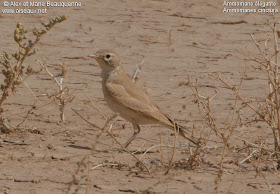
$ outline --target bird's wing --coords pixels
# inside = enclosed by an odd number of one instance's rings
[[[196,145],[198,145],[198,141],[193,138],[188,136],[184,130],[176,123],[165,113],[154,103],[148,98],[144,91],[140,88],[134,83],[129,80],[126,81],[128,82],[123,82],[122,84],[118,83],[106,83],[106,86],[107,94],[110,95],[111,99],[115,101],[115,102],[140,114],[142,114],[143,117],[152,118],[159,121],[160,123],[164,124],[173,130],[174,125],[179,131],[180,135],[181,135]]]
[[[107,94],[117,103],[141,114],[145,117],[152,118],[167,125],[171,125],[170,120],[166,114],[162,111],[160,110],[158,106],[153,103],[147,96],[143,90],[134,83],[129,80],[126,81],[128,82],[123,82],[122,84],[118,83],[106,83],[106,86]]]

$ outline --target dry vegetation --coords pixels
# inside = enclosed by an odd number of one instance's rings
[[[273,193],[274,191],[271,186],[260,169],[261,163],[268,165],[266,169],[270,169],[276,172],[279,170],[279,159],[280,149],[279,145],[280,133],[280,117],[279,96],[280,92],[279,77],[279,50],[278,46],[280,32],[278,28],[279,23],[277,17],[274,17],[273,22],[267,20],[267,24],[271,28],[272,36],[267,38],[263,44],[255,40],[254,34],[251,34],[251,38],[259,51],[259,56],[250,56],[245,49],[245,51],[237,51],[244,56],[244,72],[239,84],[234,86],[228,84],[222,76],[223,75],[213,75],[214,79],[221,83],[221,86],[231,91],[234,96],[234,100],[231,113],[228,119],[218,122],[212,109],[211,100],[213,100],[218,92],[217,90],[215,95],[211,97],[205,97],[200,94],[197,80],[194,85],[189,79],[189,84],[195,97],[199,112],[205,123],[211,130],[205,134],[205,143],[206,145],[212,130],[218,138],[218,140],[223,146],[221,157],[219,164],[219,171],[215,180],[216,188],[216,193],[219,193],[219,185],[221,181],[224,170],[223,166],[226,152],[233,155],[237,148],[236,146],[230,146],[230,141],[234,138],[243,141],[243,146],[239,145],[237,150],[244,150],[245,154],[249,148],[249,155],[237,165],[242,166],[245,161],[252,160],[256,160],[254,167],[256,171],[256,176],[262,175]],[[269,90],[266,91],[266,98],[262,99],[249,99],[240,95],[240,91],[247,75],[247,68],[252,68],[257,71],[261,71],[265,75]],[[234,131],[238,128],[245,127],[259,122],[263,122],[267,124],[272,131],[272,135],[270,138],[274,140],[273,147],[270,145],[262,138],[255,139],[255,142],[251,142],[247,140],[234,135]],[[242,123],[241,112],[245,109],[249,109],[249,114],[242,117],[250,118],[245,125]],[[223,125],[219,125],[216,123],[223,123]],[[267,164],[269,160],[271,164]]]
[[[200,132],[200,147],[193,147],[186,145],[183,151],[185,157],[179,160],[174,160],[174,156],[179,149],[176,144],[177,138],[177,133],[175,129],[174,141],[171,145],[161,142],[143,151],[140,147],[138,151],[132,152],[122,146],[111,130],[114,126],[115,115],[111,117],[105,114],[95,105],[94,101],[88,97],[88,100],[82,103],[89,104],[104,118],[104,126],[100,127],[87,119],[76,109],[72,109],[74,113],[91,126],[95,130],[99,130],[98,134],[92,144],[91,151],[78,162],[71,182],[67,183],[67,193],[78,193],[83,185],[86,185],[86,192],[89,192],[90,183],[89,174],[94,170],[101,167],[106,168],[112,168],[116,170],[127,168],[134,174],[151,174],[155,172],[159,169],[163,169],[167,173],[180,169],[191,170],[198,170],[205,161],[204,156],[211,151],[210,147],[207,143],[211,142],[222,148],[218,166],[217,177],[215,181],[216,188],[216,193],[220,193],[219,188],[225,171],[224,166],[225,155],[247,155],[241,161],[237,161],[234,165],[243,168],[245,163],[250,160],[250,163],[245,165],[253,165],[256,172],[256,176],[262,176],[273,193],[275,191],[262,172],[261,166],[266,166],[266,169],[278,175],[278,171],[280,167],[280,108],[279,99],[280,95],[279,80],[279,50],[278,45],[280,34],[276,17],[272,22],[268,20],[268,24],[271,28],[272,36],[267,38],[263,43],[258,42],[256,37],[252,33],[251,37],[259,52],[259,56],[252,56],[246,51],[239,51],[244,57],[244,72],[238,85],[233,86],[228,84],[222,75],[212,75],[212,79],[220,83],[221,87],[231,92],[234,97],[228,120],[223,121],[219,121],[215,116],[211,102],[219,92],[220,89],[215,90],[215,95],[208,97],[203,96],[199,89],[199,80],[194,81],[189,79],[188,85],[191,89],[200,114],[204,122],[204,127]],[[3,116],[4,110],[6,100],[13,94],[15,94],[18,86],[24,83],[29,76],[42,71],[35,72],[30,65],[26,67],[25,62],[26,58],[36,53],[35,47],[42,37],[48,31],[56,24],[67,19],[63,16],[42,24],[43,28],[33,30],[36,39],[32,41],[26,38],[27,30],[22,24],[18,23],[14,34],[15,40],[18,45],[18,51],[13,54],[3,53],[0,63],[2,66],[2,73],[4,77],[4,84],[1,85],[0,113],[1,117],[0,124],[1,133],[10,133],[26,120],[31,110],[39,107],[34,106],[24,115],[23,120],[17,127],[10,126],[8,119],[10,115]],[[40,66],[57,86],[57,89],[51,93],[49,92],[35,96],[37,98],[44,96],[50,99],[57,105],[60,113],[59,122],[65,122],[65,106],[74,100],[74,94],[75,90],[63,86],[63,79],[65,79],[67,70],[66,64],[61,64],[61,77],[60,78],[53,75],[48,68],[46,60],[41,61],[37,60],[37,62]],[[129,165],[120,163],[113,163],[106,160],[98,164],[93,164],[89,158],[100,154],[96,148],[100,138],[105,133],[110,136],[119,148],[116,152],[120,153],[125,152],[129,154],[137,163]],[[268,88],[265,99],[248,99],[240,94],[242,90],[242,84],[246,81],[247,71],[250,67],[257,71],[261,71],[266,77]],[[273,145],[267,143],[266,140],[259,138],[252,142],[239,136],[235,133],[236,129],[241,128],[249,124],[255,124],[260,122],[264,122],[269,126],[272,132]],[[147,153],[151,152],[158,147],[161,158],[157,158],[152,165],[145,162],[144,158]],[[237,139],[243,143],[237,146],[231,144],[232,139]],[[137,80],[137,74],[143,63],[143,60],[135,72],[133,79]],[[242,123],[242,117],[251,118],[246,124]],[[135,191],[123,190],[127,192],[143,193],[147,191]],[[167,158],[162,157],[167,153],[169,154]],[[244,110],[248,115],[241,114]],[[168,180],[168,176],[163,182]]]
[[[6,100],[13,94],[15,94],[18,86],[24,83],[26,84],[25,81],[31,74],[37,73],[33,69],[31,65],[26,66],[25,60],[36,53],[36,49],[35,48],[38,43],[41,39],[43,35],[47,33],[50,29],[58,23],[62,22],[62,21],[66,20],[66,16],[62,16],[54,19],[51,19],[47,22],[42,22],[43,27],[38,29],[36,28],[32,31],[34,36],[35,36],[35,40],[33,41],[27,38],[27,34],[28,32],[24,25],[20,23],[18,23],[14,32],[14,39],[18,46],[18,51],[9,55],[5,50],[0,60],[0,64],[3,66],[2,73],[4,77],[4,84],[1,85],[2,94],[0,100],[0,128],[2,133],[9,133],[13,131],[13,127],[9,126],[8,119],[1,116],[5,111],[3,107]]]

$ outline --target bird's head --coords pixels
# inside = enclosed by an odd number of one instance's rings
[[[92,58],[96,60],[100,66],[102,70],[109,71],[110,71],[120,66],[120,62],[119,57],[117,53],[111,50],[106,49],[102,49],[93,54],[89,55],[88,57]]]

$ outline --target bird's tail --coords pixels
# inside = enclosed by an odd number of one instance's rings
[[[191,142],[197,146],[199,145],[199,142],[193,137],[191,137],[188,135],[187,134],[183,128],[184,127],[179,126],[176,122],[174,123],[174,121],[170,120],[172,124],[173,122],[173,130],[175,125],[176,131],[179,131],[179,134],[190,141]]]

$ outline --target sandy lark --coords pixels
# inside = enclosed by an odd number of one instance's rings
[[[127,147],[140,131],[140,125],[149,124],[160,124],[174,130],[174,125],[178,131],[179,129],[179,134],[187,139],[193,143],[197,145],[197,141],[193,138],[189,137],[179,125],[165,113],[154,103],[150,100],[144,91],[135,83],[132,80],[126,73],[122,65],[121,66],[120,58],[117,53],[111,50],[100,50],[93,54],[89,55],[88,57],[95,59],[101,67],[102,86],[105,100],[109,107],[115,112],[128,121],[132,123],[134,129],[134,133],[128,140],[125,144],[125,147]]]

